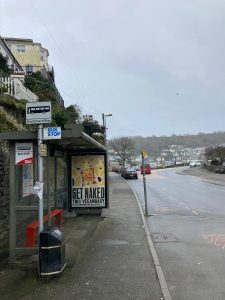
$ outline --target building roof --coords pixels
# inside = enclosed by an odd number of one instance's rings
[[[0,41],[4,47],[4,48],[7,52],[10,57],[11,55],[12,60],[16,63],[18,68],[22,71],[23,71],[23,70],[19,63],[15,57],[12,53],[8,46],[7,45],[4,40],[5,39],[0,36]]]
[[[29,43],[33,43],[33,40],[32,39],[18,38],[8,37],[4,37],[2,38],[6,41],[20,42]]]
[[[31,39],[21,38],[5,37],[3,38],[7,44],[7,42],[9,43],[11,42],[16,43],[31,44],[35,45],[39,45],[40,47],[41,48],[46,51],[48,56],[49,56],[49,52],[48,49],[44,48],[41,43],[33,42],[33,40]]]

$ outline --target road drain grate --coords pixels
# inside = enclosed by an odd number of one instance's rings
[[[152,233],[151,235],[153,242],[157,243],[158,241],[158,243],[167,242],[176,242],[178,241],[176,237],[171,233]]]

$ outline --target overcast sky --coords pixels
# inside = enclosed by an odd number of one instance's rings
[[[0,35],[21,38],[31,38],[49,50],[49,63],[54,66],[57,86],[67,106],[77,104],[82,108],[83,114],[91,114],[102,124],[102,113],[114,115],[107,118],[108,136],[111,137],[139,135],[143,136],[180,134],[221,131],[225,130],[225,0],[63,0],[0,0]]]

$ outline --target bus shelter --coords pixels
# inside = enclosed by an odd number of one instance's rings
[[[43,155],[43,206],[44,214],[47,219],[45,226],[51,227],[52,220],[50,216],[54,209],[62,209],[64,215],[74,210],[76,214],[86,214],[101,213],[102,208],[108,208],[108,183],[107,160],[107,149],[102,145],[83,132],[80,126],[76,125],[68,125],[61,133],[61,139],[47,140],[43,141],[47,150]],[[26,244],[26,231],[29,224],[38,220],[38,198],[34,193],[34,187],[37,177],[38,136],[37,131],[18,131],[10,132],[0,133],[0,140],[9,141],[10,155],[10,225],[9,256],[10,262],[14,262],[17,256],[30,255],[38,253],[37,243],[31,247]],[[23,151],[32,152],[32,163],[28,158],[26,162],[21,163],[19,155]]]

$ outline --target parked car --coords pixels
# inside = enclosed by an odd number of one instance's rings
[[[125,179],[138,179],[138,175],[137,172],[134,167],[131,167],[124,169],[123,176]]]
[[[214,171],[216,172],[214,173],[225,174],[225,167],[220,167]]]
[[[193,161],[188,165],[191,167],[201,167],[201,162],[199,161]]]
[[[134,167],[136,171],[140,171],[140,167],[138,166],[136,166]]]
[[[151,174],[151,168],[150,164],[145,164],[145,174]],[[141,174],[143,174],[143,168],[141,165],[140,171],[141,169]]]

